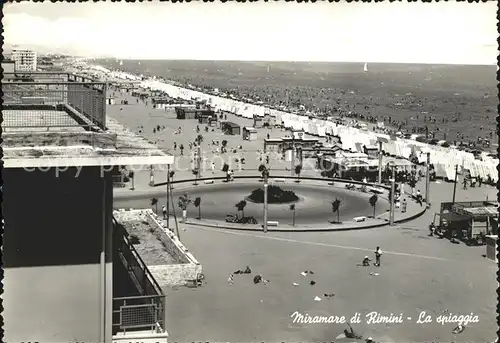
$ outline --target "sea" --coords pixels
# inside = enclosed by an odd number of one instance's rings
[[[221,92],[237,94],[241,96],[257,96],[261,101],[293,105],[303,105],[307,108],[333,111],[340,108],[382,121],[386,119],[397,123],[409,132],[414,128],[426,127],[440,139],[456,142],[489,139],[494,146],[497,142],[496,125],[498,102],[496,66],[472,65],[453,65],[368,63],[365,72],[363,63],[228,61],[162,60],[129,60],[103,59],[92,62],[113,70],[121,70],[148,77],[154,76],[194,86],[216,88]]]

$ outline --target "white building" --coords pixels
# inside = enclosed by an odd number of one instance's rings
[[[34,51],[26,49],[13,49],[11,56],[12,60],[14,60],[15,64],[15,72],[33,72],[37,70],[37,53]]]

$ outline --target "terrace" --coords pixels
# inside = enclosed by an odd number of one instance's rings
[[[168,156],[151,143],[135,135],[113,119],[106,117],[106,83],[93,81],[85,77],[66,73],[37,72],[22,75],[14,74],[9,77],[17,81],[2,83],[4,105],[2,122],[4,158],[6,167],[25,167],[87,165],[136,165],[167,164],[173,163],[173,156]]]

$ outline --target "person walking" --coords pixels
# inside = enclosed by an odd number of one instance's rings
[[[211,169],[213,175],[215,172],[215,164],[213,161],[211,164]]]
[[[381,259],[382,251],[378,245],[375,252],[375,259],[376,257],[375,265],[378,267],[380,267],[380,263]]]
[[[407,204],[406,199],[403,199],[401,210],[402,213],[405,213],[407,208]]]
[[[167,209],[165,205],[163,205],[162,209],[163,219],[166,219],[167,213]]]

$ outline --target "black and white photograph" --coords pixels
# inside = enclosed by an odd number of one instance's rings
[[[3,342],[77,343],[207,343],[318,342],[353,343],[498,342],[498,172],[497,2],[287,2],[48,2],[3,3],[2,104],[1,118],[3,250]]]

